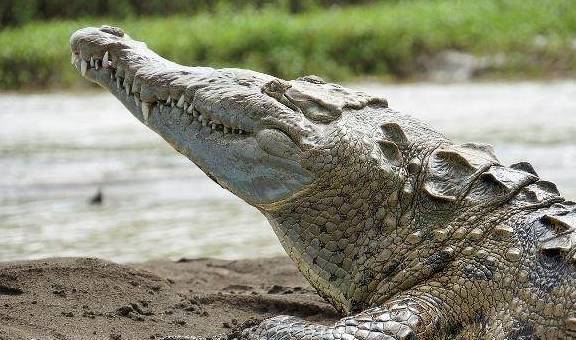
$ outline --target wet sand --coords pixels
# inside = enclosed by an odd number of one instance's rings
[[[208,259],[169,261],[155,261],[131,265],[122,265],[94,258],[51,258],[43,260],[0,263],[0,340],[39,339],[152,339],[166,335],[184,335],[207,336],[233,332],[266,317],[282,314],[296,315],[314,321],[328,324],[339,318],[337,313],[316,294],[288,258],[276,258],[232,261]]]

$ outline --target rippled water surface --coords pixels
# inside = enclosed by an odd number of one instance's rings
[[[0,260],[78,255],[103,257],[119,261],[138,261],[158,257],[195,257],[208,256],[228,258],[265,256],[279,254],[282,250],[266,221],[257,211],[216,185],[191,163],[133,118],[112,96],[101,91],[84,94],[38,94],[28,95],[0,94]],[[390,99],[390,106],[424,119],[457,141],[481,141],[494,144],[501,161],[505,164],[527,159],[534,164],[541,177],[556,182],[566,197],[576,199],[576,82],[571,82],[502,84],[494,83],[447,85],[416,84],[393,86],[366,84],[352,86]],[[103,189],[104,203],[99,206],[87,204],[88,200],[99,188]]]

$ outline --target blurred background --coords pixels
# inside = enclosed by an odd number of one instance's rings
[[[78,28],[106,24],[118,26],[168,59],[188,65],[247,68],[290,79],[309,73],[387,98],[391,107],[424,119],[457,141],[480,141],[494,144],[503,164],[526,160],[532,162],[542,178],[556,182],[565,197],[576,200],[576,2],[572,0],[277,0],[89,0],[0,0],[0,227],[0,260],[30,259],[51,256],[96,256],[123,262],[134,262],[161,257],[201,257],[240,258],[278,255],[284,253],[264,218],[254,209],[216,185],[197,168],[133,118],[113,97],[87,82],[70,66],[69,35]]]

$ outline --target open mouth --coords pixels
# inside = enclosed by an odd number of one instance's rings
[[[134,105],[136,110],[140,112],[142,120],[147,124],[155,115],[179,114],[178,120],[185,124],[184,129],[194,127],[212,132],[220,132],[226,135],[250,135],[249,127],[241,126],[240,121],[233,121],[234,117],[204,111],[194,104],[194,92],[201,86],[184,86],[180,85],[172,86],[168,83],[149,85],[148,75],[141,71],[146,65],[137,65],[137,69],[130,70],[128,63],[123,63],[122,59],[127,57],[121,55],[117,56],[108,51],[101,54],[88,57],[80,50],[73,50],[71,57],[71,63],[79,70],[83,77],[100,84],[111,92],[127,106]],[[182,66],[169,62],[168,67],[163,66],[164,78],[172,78],[190,76],[189,67]],[[122,55],[126,51],[120,51]],[[144,77],[138,75],[143,73]]]

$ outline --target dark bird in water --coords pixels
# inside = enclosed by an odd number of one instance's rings
[[[101,189],[99,188],[95,194],[89,199],[89,204],[94,205],[101,205],[103,202],[103,194]]]

